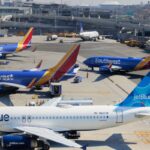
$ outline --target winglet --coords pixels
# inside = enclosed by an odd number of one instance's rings
[[[84,145],[82,148],[82,150],[87,150],[87,146],[89,145]]]
[[[41,67],[43,60],[41,60],[37,65],[35,68],[38,69]]]
[[[32,50],[32,52],[35,52],[37,49],[37,47],[34,47]]]

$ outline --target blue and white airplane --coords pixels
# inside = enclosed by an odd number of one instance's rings
[[[141,58],[133,57],[123,57],[107,56],[92,56],[94,57],[90,57],[86,59],[83,63],[89,67],[93,69],[92,70],[95,68],[99,68],[100,71],[106,71],[110,72],[119,71],[127,71],[125,72],[134,71],[148,69],[150,69],[150,56]]]
[[[83,30],[83,26],[81,22],[80,24],[80,30],[79,37],[84,41],[97,41],[95,40],[99,39],[100,35],[99,35],[98,31],[85,31]]]
[[[104,129],[118,126],[140,120],[146,117],[150,117],[150,73],[148,73],[142,81],[138,85],[129,95],[125,100],[118,104],[114,106],[103,105],[99,106],[94,105],[90,106],[81,106],[57,107],[57,102],[52,103],[48,103],[48,105],[31,107],[29,106],[2,107],[1,106],[0,113],[0,131],[4,133],[1,142],[2,147],[6,148],[10,146],[16,145],[22,143],[27,146],[34,148],[38,147],[38,142],[42,141],[48,145],[47,150],[49,149],[51,141],[57,142],[66,146],[85,149],[85,145],[84,147],[76,142],[66,138],[62,135],[66,134],[74,136],[77,135],[76,131],[87,131]],[[10,133],[9,135],[4,134],[6,133]],[[11,133],[15,133],[16,134],[11,134]]]
[[[2,92],[4,88],[6,92],[7,90],[8,89],[28,88],[30,88],[29,89],[33,87],[38,87],[44,85],[49,84],[49,82],[55,82],[73,77],[74,77],[79,69],[79,66],[75,65],[80,48],[80,45],[74,45],[65,55],[54,67],[47,69],[42,70],[36,69],[40,67],[38,67],[28,70],[12,70],[0,71],[0,89]]]
[[[7,54],[17,53],[22,51],[31,47],[31,43],[33,31],[33,27],[32,26],[22,40],[17,43],[13,44],[6,44],[0,45],[0,56],[1,58],[5,58]]]

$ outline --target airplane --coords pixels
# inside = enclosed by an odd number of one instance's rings
[[[75,76],[79,68],[79,66],[75,65],[80,48],[80,45],[75,45],[71,47],[71,48],[59,62],[53,67],[48,69],[40,70],[36,68],[28,70],[10,70],[0,71],[0,91],[7,91],[7,89],[16,91],[17,90],[20,88],[25,88],[30,89],[34,87],[41,87],[41,86],[49,84],[49,82],[57,82],[61,80],[67,79]]]
[[[87,146],[83,146],[74,141],[66,138],[75,137],[75,138],[79,137],[76,131],[87,131],[104,129],[118,126],[130,123],[150,116],[150,71],[130,94],[125,99],[125,100],[115,105],[105,105],[97,106],[99,105],[82,106],[78,106],[58,107],[57,104],[59,101],[55,101],[52,103],[48,103],[48,105],[40,106],[27,106],[1,107],[0,112],[0,131],[6,133],[10,133],[1,135],[1,145],[6,148],[9,146],[17,144],[20,142],[23,143],[27,143],[26,140],[25,136],[31,137],[29,138],[28,143],[33,143],[33,140],[37,141],[43,141],[48,147],[49,149],[51,141],[56,142],[63,145],[76,148],[81,148],[84,150],[88,147]],[[68,132],[68,137],[62,136],[67,134]],[[34,144],[35,148],[38,144]]]
[[[83,28],[82,24],[80,22],[80,31],[79,35],[82,40],[85,41],[96,41],[97,38],[98,40],[100,36],[98,32],[99,31],[84,31]]]
[[[0,57],[2,58],[6,58],[6,55],[14,53],[20,52],[31,47],[31,42],[33,31],[33,27],[31,27],[26,34],[23,39],[18,42],[19,43],[11,44],[4,44],[0,45]]]
[[[84,61],[83,62],[85,65],[93,69],[91,70],[94,70],[95,66],[97,69],[98,67],[100,71],[104,72],[108,72],[123,71],[127,72],[132,71],[142,70],[146,69],[150,69],[150,56],[141,58],[135,57],[123,57],[107,56],[93,56],[88,58]]]

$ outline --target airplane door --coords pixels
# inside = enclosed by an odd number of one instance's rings
[[[31,116],[29,114],[27,117],[27,122],[30,123],[31,123]]]
[[[22,123],[31,123],[31,116],[29,114],[28,116],[24,115],[23,117],[22,115]]]
[[[116,123],[123,123],[123,111],[121,110],[116,110]]]
[[[26,123],[26,116],[24,116],[26,115],[22,116],[22,123]]]

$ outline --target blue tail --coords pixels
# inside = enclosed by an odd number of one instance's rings
[[[128,107],[150,107],[150,71],[144,78],[137,86],[128,96],[124,101],[118,104],[117,105],[117,106]]]
[[[80,21],[80,33],[84,32],[83,27],[83,25]]]

